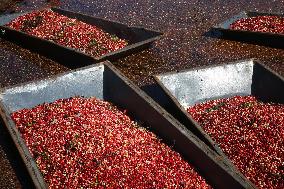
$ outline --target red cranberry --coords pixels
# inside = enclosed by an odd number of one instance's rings
[[[214,100],[199,104],[188,108],[189,113],[219,145],[225,153],[245,176],[260,188],[265,189],[283,189],[284,187],[284,133],[284,104],[262,103],[252,96],[235,96],[234,98]]]
[[[61,45],[76,49],[83,52],[91,55],[95,57],[99,57],[105,54],[124,48],[128,44],[126,40],[121,39],[116,36],[105,32],[101,29],[95,26],[87,24],[78,20],[69,18],[65,16],[61,15],[50,10],[43,10],[39,11],[36,11],[20,16],[6,25],[16,30],[20,30],[29,34],[48,40],[52,41]]]
[[[60,99],[52,103],[39,105],[31,109],[24,109],[13,113],[12,118],[20,132],[44,177],[50,188],[87,188],[188,188],[211,188],[206,182],[179,154],[163,143],[158,139],[156,135],[139,126],[136,122],[132,121],[125,113],[109,103],[95,98],[89,98],[76,97],[67,99]]]
[[[278,33],[283,34],[284,32],[284,18],[279,16],[255,16],[257,17],[253,17],[243,18],[236,21],[230,25],[230,29],[241,30],[245,30],[259,32],[263,32]]]

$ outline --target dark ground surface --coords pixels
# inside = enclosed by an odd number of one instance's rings
[[[16,7],[20,1],[16,0],[1,0],[0,3],[1,3],[0,6],[0,13],[10,12],[16,9]]]
[[[280,49],[215,38],[211,36],[208,32],[212,26],[244,10],[267,12],[279,12],[283,11],[284,1],[276,0],[271,1],[257,0],[218,0],[214,1],[208,0],[181,0],[177,1],[167,0],[161,1],[151,0],[66,0],[61,2],[60,7],[66,9],[121,22],[129,25],[140,26],[164,32],[164,36],[149,49],[112,63],[122,71],[122,72],[140,86],[145,86],[153,83],[151,76],[159,73],[206,65],[218,64],[242,59],[253,58],[259,59],[271,68],[283,76],[284,74],[284,50]],[[9,42],[0,39],[0,87],[8,86],[23,82],[46,77],[68,70],[68,69],[46,58],[19,47]],[[2,123],[0,126],[0,188],[21,188],[21,186],[30,184],[28,177],[17,152]],[[0,12],[9,12],[34,9],[41,7],[58,4],[58,1],[35,0],[33,1],[27,0],[23,2],[0,0]]]

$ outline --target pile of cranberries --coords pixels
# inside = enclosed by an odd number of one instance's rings
[[[31,109],[23,109],[13,113],[12,118],[26,143],[28,148],[36,162],[50,188],[138,188],[142,189],[157,188],[211,188],[206,182],[179,154],[163,143],[158,139],[156,135],[148,131],[133,121],[122,111],[108,102],[93,98],[74,97],[67,99],[59,99],[52,103],[46,103],[37,106]]]
[[[277,33],[284,34],[284,18],[279,16],[255,16],[257,17],[253,17],[243,18],[236,21],[230,25],[230,29],[239,30],[245,30],[259,32],[264,32]]]
[[[252,96],[236,96],[231,98],[208,101],[204,103],[198,104],[188,108],[189,113],[220,146],[225,153],[245,176],[260,188],[265,189],[284,189],[284,104],[262,103]]]
[[[76,19],[69,18],[65,16],[59,14],[48,9],[44,9],[46,10],[34,11],[18,17],[6,25],[7,26],[16,30],[22,31],[34,36],[49,40],[64,46],[76,49],[83,52],[95,57],[99,57],[110,52],[118,50],[127,46],[128,42],[115,36],[105,32],[101,29],[93,25],[90,25]]]

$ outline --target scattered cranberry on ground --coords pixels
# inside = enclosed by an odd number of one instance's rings
[[[156,135],[148,131],[133,121],[123,112],[108,102],[93,98],[74,97],[67,99],[59,99],[52,103],[46,103],[37,106],[31,109],[24,109],[13,113],[12,118],[15,122],[32,155],[36,162],[50,188],[63,187],[70,188],[172,188],[211,188],[206,182],[179,154],[163,143],[158,139]]]
[[[226,154],[243,174],[260,188],[265,189],[284,189],[284,104],[262,103],[252,96],[236,96],[231,98],[214,100],[192,106],[188,108],[188,112],[219,145]]]
[[[112,35],[95,26],[85,23],[76,19],[69,18],[65,16],[59,14],[51,10],[45,9],[46,10],[34,11],[18,17],[6,25],[7,26],[19,31],[22,31],[34,36],[48,40],[52,41],[61,45],[68,47],[73,48],[96,57],[118,50],[128,45],[127,41],[119,38],[115,35]]]
[[[230,25],[230,29],[241,30],[245,30],[259,32],[264,32],[277,33],[284,34],[284,18],[279,16],[255,16],[257,17],[253,17],[243,18],[236,21]]]

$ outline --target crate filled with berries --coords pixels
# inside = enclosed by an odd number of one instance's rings
[[[160,103],[165,105],[167,103],[168,109],[173,115],[177,115],[177,111],[174,112],[170,109],[180,110],[179,114],[185,115],[175,117],[184,123],[190,123],[187,128],[190,129],[194,128],[200,132],[198,134],[203,136],[214,146],[217,152],[221,148],[220,154],[228,158],[242,174],[259,188],[264,189],[268,188],[275,189],[280,189],[284,188],[284,98],[284,79],[280,76],[259,62],[253,59],[216,66],[211,66],[176,72],[157,75],[155,78],[159,85],[167,96],[167,102],[160,101]]]
[[[55,43],[67,47],[72,48],[97,58],[108,53],[124,48],[128,45],[128,41],[124,39],[121,39],[114,34],[110,34],[98,27],[94,25],[88,24],[84,22],[74,18],[70,18],[64,15],[62,15],[50,9],[44,9],[31,12],[20,16],[5,25],[6,26],[15,30],[24,32],[30,35],[38,37]]]

